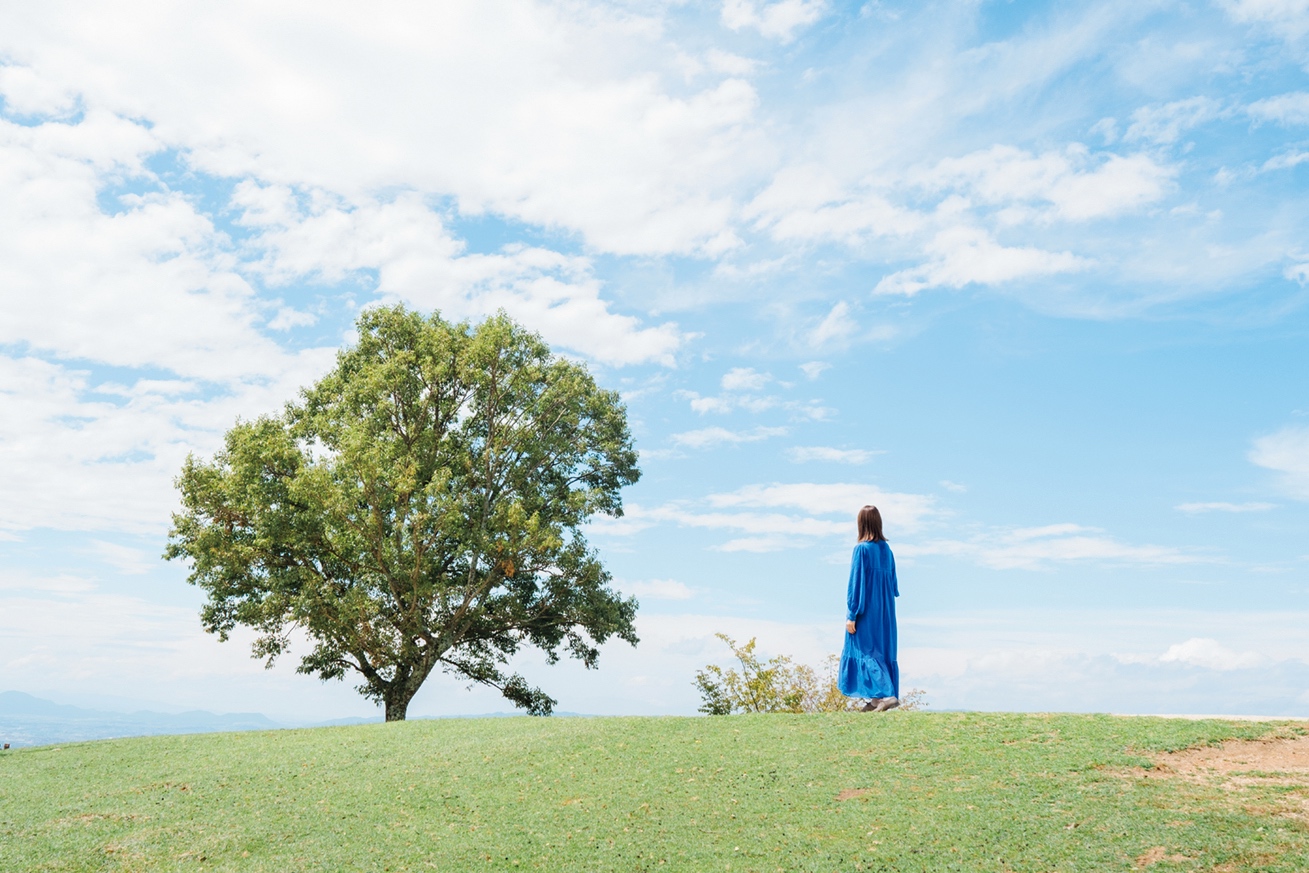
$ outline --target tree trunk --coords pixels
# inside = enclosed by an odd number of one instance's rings
[[[405,720],[408,706],[414,694],[401,689],[392,694],[387,695],[384,701],[385,709],[385,720],[388,722]]]
[[[383,701],[385,708],[385,721],[405,721],[408,706],[423,684],[437,662],[436,655],[427,651],[424,658],[418,664],[409,664],[399,668],[391,682],[384,685]]]

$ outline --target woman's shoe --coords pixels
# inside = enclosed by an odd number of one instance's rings
[[[880,700],[874,699],[867,702],[861,707],[860,711],[865,712],[873,712],[878,710],[876,708],[880,702]]]
[[[880,699],[875,709],[871,711],[878,712],[884,712],[897,707],[900,705],[898,698],[894,697],[888,697]]]

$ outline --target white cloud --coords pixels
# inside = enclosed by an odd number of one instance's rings
[[[820,519],[772,513],[733,512],[729,513],[698,512],[674,508],[664,508],[652,513],[653,517],[675,522],[683,526],[715,530],[734,530],[754,534],[768,535],[777,548],[792,544],[801,538],[821,538],[849,534],[850,525]],[[759,542],[763,538],[755,538],[750,542]]]
[[[78,106],[75,92],[65,87],[61,87],[41,77],[35,70],[25,66],[0,66],[0,92],[10,113],[25,116],[50,117],[61,118],[70,115]]]
[[[726,444],[734,445],[760,441],[773,437],[785,435],[788,429],[780,427],[757,427],[750,431],[738,432],[715,426],[681,433],[673,434],[670,439],[677,445],[693,448],[706,448]]]
[[[588,260],[536,247],[509,246],[494,254],[466,253],[464,243],[448,231],[442,218],[417,195],[402,195],[388,202],[370,200],[353,207],[322,192],[301,199],[289,188],[244,182],[237,186],[232,202],[243,210],[238,221],[261,232],[249,246],[260,255],[256,268],[272,283],[283,284],[311,277],[332,283],[366,271],[377,271],[377,290],[386,298],[445,313],[450,318],[481,318],[501,309],[542,333],[548,341],[614,365],[655,361],[670,365],[684,338],[673,323],[644,328],[636,317],[612,313]]]
[[[887,192],[870,183],[844,180],[831,168],[807,164],[796,164],[778,169],[765,189],[743,209],[742,216],[780,242],[807,242],[835,240],[854,247],[877,237],[904,237],[921,229],[927,223],[924,216],[912,210],[892,204]]]
[[[1231,503],[1227,502],[1195,502],[1180,504],[1174,508],[1188,514],[1196,514],[1210,512],[1242,513],[1266,511],[1274,508],[1274,504],[1262,502]]]
[[[9,592],[24,592],[28,594],[52,595],[62,597],[78,595],[82,593],[97,590],[94,580],[68,574],[63,574],[52,576],[31,574],[10,569],[0,574],[0,591]]]
[[[828,8],[827,0],[776,0],[770,3],[757,0],[723,0],[721,16],[723,24],[734,31],[752,27],[764,36],[786,43],[793,40],[797,31],[819,20]]]
[[[692,391],[678,391],[675,395],[687,399],[692,410],[700,414],[713,413],[727,413],[739,408],[754,413],[758,413],[784,405],[792,407],[791,403],[784,404],[774,396],[731,393],[727,393],[715,396],[702,396]]]
[[[1309,92],[1291,92],[1255,101],[1246,107],[1246,111],[1255,119],[1275,122],[1288,125],[1302,125],[1309,124]]]
[[[942,487],[949,491],[957,493],[963,493],[968,490],[966,485],[965,485],[948,480],[941,480],[939,483]]]
[[[723,390],[745,392],[762,390],[772,379],[771,375],[764,373],[760,373],[751,368],[733,368],[723,376],[720,383]]]
[[[937,287],[962,288],[970,284],[997,285],[1018,280],[1084,270],[1093,265],[1093,261],[1069,252],[1052,252],[1032,247],[1008,247],[1000,245],[985,231],[975,228],[960,226],[939,232],[925,248],[932,259],[926,264],[892,273],[881,279],[874,288],[874,293],[911,296],[924,289]]]
[[[682,582],[669,579],[654,579],[643,581],[621,582],[616,583],[622,592],[633,595],[641,599],[678,601],[690,599],[694,596],[694,592]]]
[[[791,548],[801,547],[808,544],[804,539],[782,535],[764,537],[750,537],[734,538],[714,547],[714,550],[728,553],[743,552],[760,554],[780,551]]]
[[[714,71],[731,76],[746,77],[757,71],[761,64],[758,60],[749,58],[723,51],[719,49],[710,49],[705,56],[705,62],[708,68]]]
[[[93,553],[102,561],[122,573],[128,575],[141,575],[161,566],[163,560],[157,556],[148,554],[142,550],[100,540],[93,540],[91,544]]]
[[[1269,171],[1293,168],[1309,160],[1309,152],[1292,150],[1274,156],[1265,161],[1260,170]]]
[[[40,527],[61,529],[157,533],[166,527],[177,499],[171,483],[188,451],[211,453],[238,415],[248,417],[275,410],[330,364],[330,352],[293,358],[280,374],[263,382],[235,382],[212,394],[199,393],[196,386],[182,381],[139,380],[130,387],[91,380],[87,372],[30,357],[15,359],[0,355],[0,403],[6,410],[0,425],[0,529],[21,530]]]
[[[934,499],[930,496],[905,493],[886,492],[872,485],[848,483],[794,483],[788,484],[749,485],[731,492],[712,494],[706,499],[714,507],[796,508],[815,515],[842,515],[850,520],[841,523],[854,535],[854,517],[865,504],[876,505],[882,513],[888,535],[897,530],[910,531],[917,530],[934,511]]]
[[[649,508],[635,504],[627,506],[623,519],[590,524],[601,534],[615,537],[630,536],[661,523],[708,530],[733,531],[749,536],[715,547],[720,550],[739,551],[769,551],[810,546],[817,540],[835,537],[841,537],[853,540],[855,533],[853,518],[838,521],[814,516],[828,514],[822,511],[806,515],[772,512],[749,511],[758,508],[797,508],[792,504],[752,504],[742,511],[732,495],[711,495],[705,502],[715,509],[704,510],[698,502],[680,501]]]
[[[819,361],[813,361],[800,364],[799,368],[808,380],[815,380],[825,371],[831,368],[831,364]]]
[[[602,535],[618,537],[633,535],[661,523],[710,530],[732,531],[743,535],[712,547],[719,551],[767,552],[810,547],[823,539],[842,538],[853,541],[856,535],[854,516],[865,503],[872,501],[882,510],[888,534],[894,536],[896,531],[913,532],[935,511],[931,496],[886,492],[870,485],[801,483],[786,485],[751,485],[733,492],[710,494],[702,501],[680,501],[649,508],[634,504],[627,507],[623,519],[593,522],[589,528]],[[761,512],[756,510],[799,510],[803,515],[784,512]],[[840,521],[826,516],[841,516]]]
[[[1199,563],[1208,558],[1168,547],[1122,543],[1096,529],[1073,524],[1058,524],[1032,528],[1022,528],[996,532],[966,540],[935,540],[902,545],[898,551],[906,556],[943,555],[963,558],[993,569],[1046,570],[1061,563],[1080,562],[1139,565],[1169,565]]]
[[[1266,659],[1256,652],[1249,651],[1238,653],[1220,644],[1217,640],[1208,638],[1192,638],[1184,642],[1171,645],[1164,654],[1159,657],[1159,661],[1166,663],[1172,662],[1214,670],[1225,671],[1257,667],[1265,663]]]
[[[731,398],[716,396],[701,397],[698,393],[687,391],[678,395],[688,399],[692,410],[700,414],[711,413],[722,413],[729,412],[733,407]]]
[[[8,688],[25,689],[43,698],[80,693],[118,696],[139,701],[152,698],[170,708],[246,712],[256,710],[290,721],[369,713],[375,708],[357,696],[347,683],[318,683],[294,673],[294,658],[286,659],[270,671],[249,654],[252,635],[239,628],[226,644],[201,629],[195,605],[165,605],[137,597],[107,592],[63,577],[20,588],[14,595],[0,597],[0,666]],[[0,572],[0,592],[15,589],[12,572]],[[144,707],[163,708],[148,702]]]
[[[716,396],[702,396],[698,392],[683,390],[676,391],[674,395],[688,400],[692,410],[700,414],[713,413],[727,413],[738,409],[756,413],[778,408],[790,410],[797,417],[816,419],[825,418],[831,411],[813,401],[784,400],[778,396],[759,393],[776,381],[771,374],[757,371],[752,368],[737,367],[730,370],[721,377],[720,383],[723,393]],[[788,388],[793,386],[781,382],[779,387]]]
[[[899,242],[935,230],[927,245],[942,260],[946,252],[963,244],[976,249],[971,260],[980,266],[1010,264],[992,283],[1013,278],[1007,273],[1059,272],[1088,263],[1025,247],[1005,251],[986,239],[983,231],[957,225],[962,213],[973,209],[1007,227],[1059,221],[1086,221],[1137,212],[1165,197],[1178,170],[1145,153],[1123,155],[1092,151],[1074,142],[1062,149],[1035,153],[1002,144],[954,158],[945,158],[927,167],[879,173],[876,182],[840,179],[831,168],[802,164],[781,168],[767,187],[743,211],[743,216],[778,241],[805,242],[830,240],[861,248],[875,239]],[[895,198],[908,196],[912,190],[942,196],[934,215],[895,204]]]
[[[1309,0],[1227,0],[1223,4],[1233,19],[1239,22],[1266,25],[1277,34],[1289,40],[1299,39],[1309,33]]]
[[[1039,217],[1077,221],[1108,217],[1134,211],[1163,198],[1175,169],[1161,165],[1148,155],[1094,154],[1078,143],[1061,150],[1034,154],[1009,146],[999,145],[958,158],[945,159],[920,176],[920,184],[933,189],[961,189],[978,202],[999,206],[1031,203],[1048,204],[1048,213],[1012,208],[1000,213],[1001,220],[1010,223]]]
[[[210,9],[163,8],[143,1],[99,9],[53,0],[10,10],[0,40],[0,55],[21,58],[54,90],[78,92],[87,105],[151,122],[153,133],[206,173],[334,191],[354,201],[383,190],[414,190],[454,197],[464,213],[496,212],[531,224],[572,229],[598,250],[626,253],[713,253],[735,244],[730,228],[733,186],[757,174],[768,158],[764,142],[750,126],[759,98],[747,80],[719,74],[694,88],[664,86],[676,66],[659,21],[618,7],[511,0],[482,0],[434,4],[396,0],[369,9],[330,0],[305,8],[242,1]],[[760,25],[780,34],[795,25],[794,9],[760,9]],[[120,38],[122,22],[133,21],[132,38]]]
[[[844,301],[838,301],[829,312],[809,333],[807,338],[811,346],[826,348],[846,342],[859,329],[850,314],[850,306]]]
[[[1298,498],[1309,499],[1309,427],[1287,427],[1275,433],[1256,439],[1249,455],[1250,461],[1259,466],[1278,472],[1288,493]]]
[[[1154,106],[1141,107],[1132,114],[1132,122],[1125,135],[1125,140],[1169,144],[1176,142],[1183,134],[1195,127],[1219,117],[1222,110],[1220,104],[1211,98],[1201,96]]]
[[[1284,272],[1284,276],[1291,281],[1295,281],[1302,285],[1309,285],[1309,262],[1289,265]],[[1306,154],[1306,160],[1309,160],[1309,154]]]
[[[837,522],[826,519],[778,513],[704,511],[690,502],[682,501],[649,508],[635,504],[627,506],[623,519],[592,522],[590,527],[605,535],[617,537],[633,535],[661,523],[701,529],[734,531],[753,535],[754,539],[769,538],[773,544],[768,550],[811,544],[812,540],[835,536],[853,536],[852,522]]]
[[[816,446],[797,446],[788,450],[787,454],[793,462],[800,463],[816,461],[835,463],[860,465],[866,463],[876,452],[859,449],[841,449],[832,447]]]
[[[318,316],[311,312],[303,312],[284,305],[273,318],[269,319],[268,330],[289,330],[295,327],[302,327],[318,323]]]
[[[289,356],[257,331],[258,312],[253,289],[239,273],[222,235],[182,194],[120,195],[112,215],[101,208],[101,187],[112,178],[149,178],[143,162],[161,148],[152,130],[93,109],[77,122],[47,122],[27,127],[0,119],[0,289],[0,343],[19,343],[66,358],[91,360],[123,367],[162,367],[180,375],[219,381],[274,373],[286,367]]]

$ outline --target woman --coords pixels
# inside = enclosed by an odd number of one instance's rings
[[[870,699],[862,711],[883,712],[898,706],[899,678],[898,674],[895,599],[899,594],[893,555],[882,532],[882,521],[879,510],[873,506],[863,506],[857,517],[859,540],[853,554],[847,601],[846,637],[839,665],[838,687],[845,696]]]

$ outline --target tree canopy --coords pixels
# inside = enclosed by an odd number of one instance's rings
[[[191,561],[190,581],[208,594],[201,622],[224,641],[238,624],[258,632],[252,653],[271,664],[301,633],[312,642],[297,670],[332,680],[359,673],[359,692],[383,704],[387,720],[403,720],[412,697],[435,669],[499,689],[508,700],[534,714],[549,714],[556,701],[507,668],[508,659],[525,644],[541,648],[553,664],[562,652],[594,668],[600,645],[613,636],[637,644],[633,623],[638,603],[611,590],[609,575],[579,529],[591,515],[622,515],[620,490],[640,477],[624,408],[616,392],[600,389],[583,365],[554,356],[544,342],[501,313],[478,324],[453,323],[398,307],[369,309],[358,318],[358,344],[339,352],[335,368],[277,416],[236,423],[212,461],[188,457],[177,480],[183,510],[175,515],[165,558]]]

